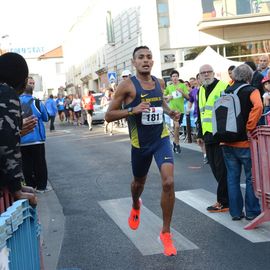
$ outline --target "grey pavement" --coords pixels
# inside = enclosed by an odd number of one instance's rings
[[[206,210],[206,206],[215,201],[216,193],[216,183],[208,165],[203,165],[202,155],[199,148],[196,144],[182,144],[182,151],[180,155],[175,154],[175,185],[176,197],[174,213],[171,228],[175,235],[175,242],[179,252],[177,257],[169,258],[162,255],[162,250],[157,241],[157,236],[161,227],[162,217],[160,206],[160,194],[161,186],[159,174],[154,161],[150,169],[148,180],[142,197],[143,203],[140,228],[136,232],[129,230],[126,221],[130,205],[130,180],[132,176],[130,164],[130,142],[127,134],[127,129],[121,128],[117,129],[114,136],[105,135],[101,126],[94,126],[90,133],[86,127],[76,127],[65,125],[57,128],[56,132],[48,133],[46,151],[50,182],[55,190],[39,195],[39,205],[40,219],[43,226],[42,236],[45,270],[115,270],[162,270],[166,269],[185,270],[269,270],[270,260],[268,253],[270,246],[270,224],[266,224],[252,231],[243,231],[246,221],[232,222],[229,213],[209,214]]]
[[[63,213],[63,209],[59,201],[57,196],[49,181],[48,185],[53,189],[43,194],[38,194],[38,207],[39,221],[41,225],[41,239],[42,259],[44,267],[44,270],[56,270],[63,240],[65,228],[65,217]],[[194,143],[183,143],[182,141],[181,146],[184,148],[190,149],[196,151],[200,151],[200,148]],[[114,134],[121,133],[128,134],[128,127],[114,127]],[[63,125],[59,130],[67,126]],[[57,124],[59,125],[59,121]],[[72,270],[71,268],[68,270]]]

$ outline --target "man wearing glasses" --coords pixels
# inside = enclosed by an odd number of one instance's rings
[[[198,102],[199,113],[198,114],[198,137],[197,142],[200,146],[204,141],[206,150],[207,157],[213,174],[216,179],[218,184],[217,191],[217,202],[213,205],[207,207],[207,211],[212,212],[225,212],[229,210],[228,198],[227,185],[227,173],[223,157],[222,150],[220,146],[218,141],[213,137],[212,130],[212,111],[215,100],[220,97],[221,93],[227,88],[228,84],[223,82],[219,80],[214,77],[214,72],[212,66],[206,64],[202,66],[201,65],[199,73],[200,75],[201,86],[199,91]]]

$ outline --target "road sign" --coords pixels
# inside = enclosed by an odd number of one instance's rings
[[[108,72],[108,79],[110,83],[116,83],[117,79],[117,75],[116,72]]]

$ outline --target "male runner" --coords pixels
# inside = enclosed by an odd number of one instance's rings
[[[114,98],[111,102],[107,111],[105,118],[107,122],[112,122],[127,117],[132,147],[131,151],[132,155],[132,167],[134,178],[131,184],[131,190],[133,203],[128,222],[131,229],[136,230],[140,223],[140,210],[141,202],[140,197],[143,191],[147,176],[148,171],[152,161],[153,155],[159,168],[161,176],[162,182],[161,204],[163,215],[163,226],[160,233],[160,239],[164,247],[164,255],[169,256],[177,255],[177,251],[173,244],[172,237],[170,231],[170,226],[173,210],[175,198],[173,173],[174,169],[173,154],[170,144],[169,133],[165,123],[163,113],[165,113],[175,120],[179,119],[180,116],[178,112],[171,110],[163,99],[163,89],[166,87],[164,81],[150,75],[153,64],[152,54],[149,48],[145,46],[141,46],[134,49],[132,62],[136,70],[136,76],[133,76],[121,82],[117,88]],[[120,108],[124,103],[124,109]]]

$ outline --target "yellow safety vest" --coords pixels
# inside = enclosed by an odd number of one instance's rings
[[[206,100],[205,89],[202,85],[200,88],[199,93],[199,104],[201,123],[203,136],[206,132],[208,132],[212,133],[212,112],[215,100],[220,97],[221,93],[222,92],[227,88],[228,84],[224,82],[220,81],[219,81]]]

